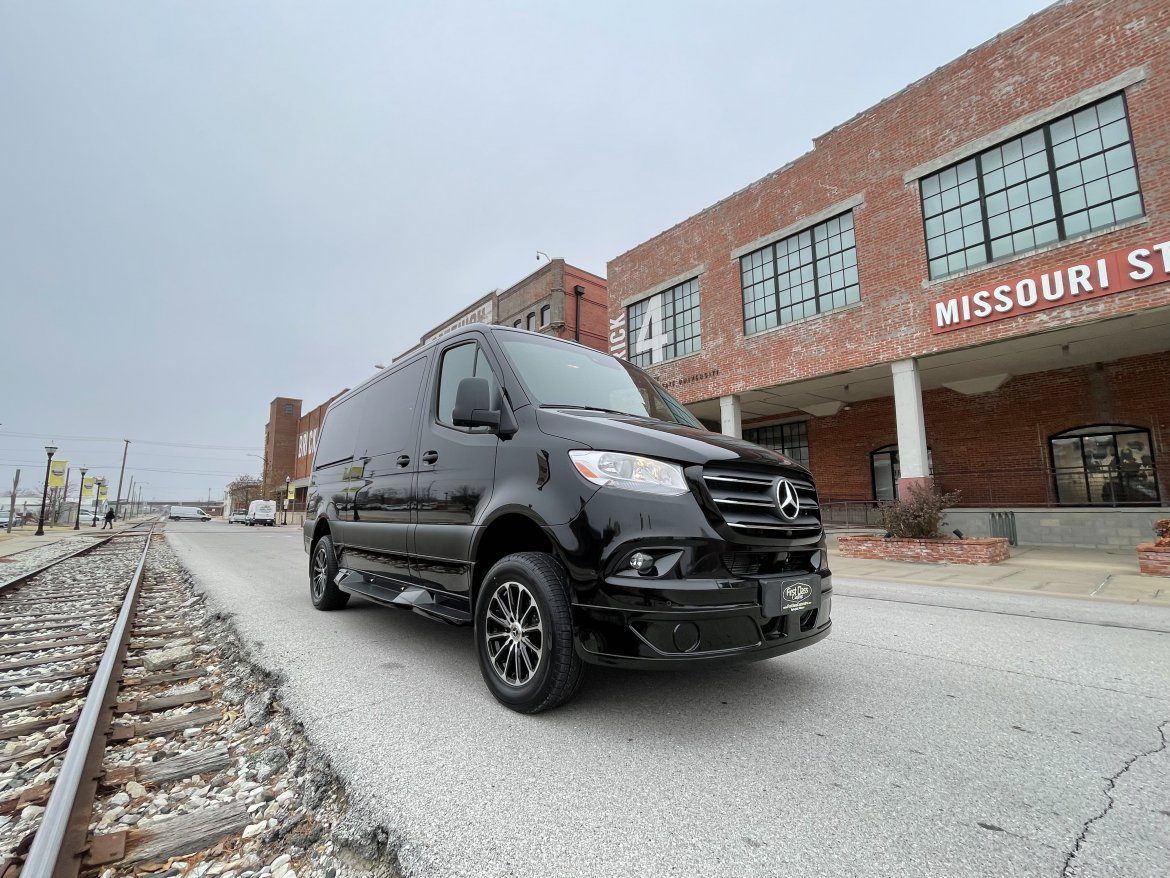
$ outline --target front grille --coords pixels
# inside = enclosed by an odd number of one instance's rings
[[[709,467],[704,470],[703,479],[715,507],[726,524],[738,532],[751,536],[771,538],[797,538],[817,535],[821,529],[820,511],[814,486],[808,479],[786,474],[736,470],[725,468]],[[799,504],[799,511],[791,521],[782,515],[777,498],[777,485],[782,478],[790,482],[795,489]]]

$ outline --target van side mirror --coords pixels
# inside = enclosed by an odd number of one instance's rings
[[[490,409],[490,388],[488,380],[484,378],[469,377],[460,380],[457,389],[452,419],[455,426],[466,427],[486,427],[499,428],[501,421],[501,413]]]

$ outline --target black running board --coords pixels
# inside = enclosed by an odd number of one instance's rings
[[[438,602],[433,594],[418,586],[376,582],[361,573],[350,570],[339,570],[336,583],[343,591],[354,593],[384,605],[412,611],[429,618],[455,625],[468,625],[472,623],[472,614],[466,610]]]

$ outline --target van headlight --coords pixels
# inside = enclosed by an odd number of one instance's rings
[[[681,467],[661,460],[617,452],[573,450],[569,454],[578,472],[589,481],[601,486],[661,495],[681,495],[689,492]]]

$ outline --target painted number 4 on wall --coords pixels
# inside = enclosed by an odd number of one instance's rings
[[[632,346],[632,355],[639,356],[649,353],[650,364],[661,362],[664,358],[664,350],[669,341],[663,322],[662,306],[663,296],[659,294],[652,297],[647,303],[642,322]]]

